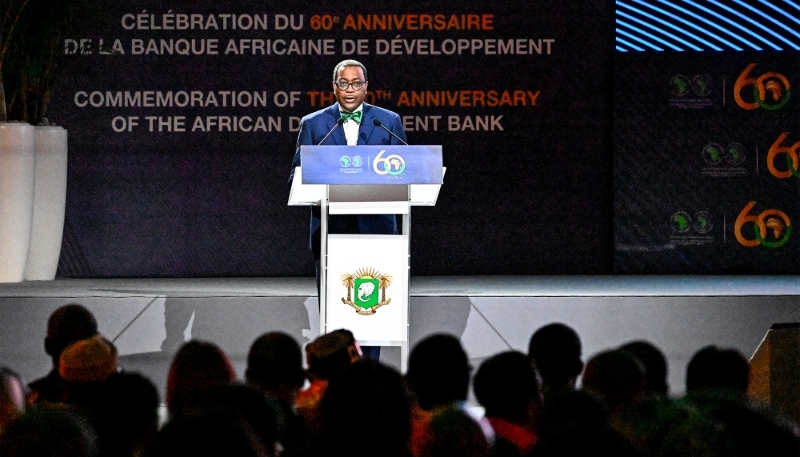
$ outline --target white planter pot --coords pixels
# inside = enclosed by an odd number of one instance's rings
[[[34,141],[35,127],[24,123],[0,123],[0,282],[22,282],[29,250],[33,209],[34,183]]]
[[[64,224],[67,181],[67,155],[68,148],[67,131],[59,126],[37,126],[34,139],[35,161],[33,211],[30,246],[24,273],[24,280],[53,280],[56,275],[61,248]]]

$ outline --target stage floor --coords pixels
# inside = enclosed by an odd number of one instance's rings
[[[536,329],[551,322],[562,322],[574,328],[582,338],[584,361],[599,352],[635,340],[647,340],[662,349],[669,363],[669,381],[672,394],[683,393],[685,367],[692,355],[705,345],[736,348],[748,358],[754,353],[772,324],[800,322],[800,278],[796,276],[763,277],[659,276],[549,277],[486,276],[482,277],[412,277],[409,311],[409,346],[431,334],[441,332],[459,336],[474,367],[493,354],[511,349],[526,352],[529,338]],[[0,363],[20,372],[28,381],[47,373],[50,363],[43,349],[47,318],[54,309],[68,303],[81,303],[95,314],[102,334],[114,342],[120,353],[120,366],[149,375],[163,393],[168,366],[177,348],[189,338],[216,342],[231,358],[239,374],[243,375],[249,346],[260,334],[270,331],[285,331],[303,345],[319,336],[319,319],[314,278],[233,278],[211,279],[60,279],[53,281],[0,284]],[[383,349],[381,361],[400,367],[398,347]]]
[[[448,277],[411,277],[409,294],[416,296],[521,297],[590,297],[641,296],[753,296],[800,295],[800,277],[796,276],[470,276]],[[62,279],[0,284],[0,297],[81,297],[104,296],[140,296],[161,295],[187,297],[245,297],[316,296],[315,278],[128,278],[104,279]]]

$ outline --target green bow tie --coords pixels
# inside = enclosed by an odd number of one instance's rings
[[[362,122],[363,112],[364,111],[358,111],[350,113],[342,111],[341,114],[341,118],[345,121],[352,120],[359,124]]]

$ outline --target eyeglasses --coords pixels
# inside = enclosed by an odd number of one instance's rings
[[[351,87],[356,91],[360,90],[366,83],[362,81],[355,81],[351,83],[341,80],[335,82],[336,86],[341,90],[346,90]]]

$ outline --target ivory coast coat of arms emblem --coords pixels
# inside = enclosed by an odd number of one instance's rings
[[[345,274],[341,276],[342,283],[347,289],[347,298],[342,298],[342,302],[354,308],[357,313],[363,315],[373,315],[381,307],[387,305],[391,302],[391,298],[386,299],[386,289],[392,284],[392,276],[379,273],[373,268],[362,268],[351,274]]]

